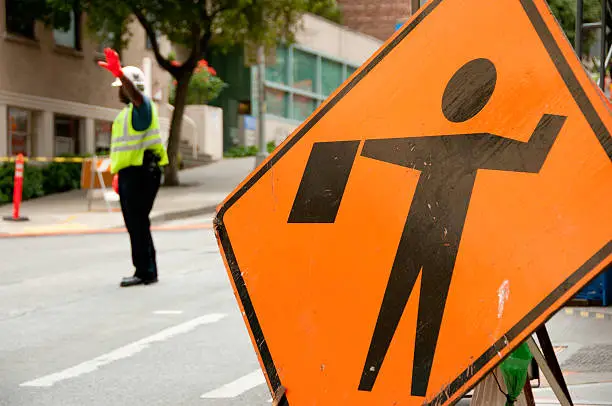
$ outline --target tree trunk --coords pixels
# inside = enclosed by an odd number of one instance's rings
[[[169,159],[169,165],[165,166],[164,186],[177,186],[180,184],[179,179],[179,165],[178,154],[180,145],[182,125],[188,91],[188,87],[192,74],[186,74],[177,80],[177,85],[175,99],[174,111],[172,117],[167,148]]]

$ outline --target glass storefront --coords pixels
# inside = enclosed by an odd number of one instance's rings
[[[112,130],[112,122],[104,121],[95,121],[95,153],[100,156],[109,155],[110,151],[111,140]]]
[[[295,49],[293,53],[293,87],[302,90],[310,92],[316,92],[317,68],[317,56]]]
[[[31,152],[31,112],[27,110],[11,107],[8,108],[8,152],[9,156],[14,156],[18,154],[22,154],[25,156],[29,156]]]
[[[74,117],[55,115],[55,127],[54,152],[56,156],[72,155],[80,153],[79,124],[79,119]]]
[[[266,80],[275,83],[287,85],[288,83],[288,49],[285,47],[280,47],[276,49],[275,60],[275,64],[271,66],[266,67]]]
[[[337,62],[331,61],[323,58],[322,63],[321,75],[322,85],[322,93],[326,96],[328,96],[336,90],[342,83],[344,79],[343,72],[343,65]]]
[[[306,119],[316,108],[317,104],[315,99],[300,95],[296,94],[293,97],[293,107],[292,118],[302,121]]]
[[[266,68],[266,93],[267,113],[273,115],[300,121],[305,120],[317,107],[322,102],[342,84],[345,79],[358,68],[341,61],[331,59],[302,49],[294,45],[290,47],[279,46],[276,51],[275,64]]]
[[[283,117],[287,116],[287,106],[288,96],[286,92],[279,90],[270,88],[266,88],[265,95],[266,101],[267,113]]]

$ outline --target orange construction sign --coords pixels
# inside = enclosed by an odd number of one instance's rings
[[[329,405],[374,406],[448,405],[455,402],[612,261],[612,115],[543,0],[435,0],[428,3],[307,120],[219,207],[215,228],[234,289],[271,391],[284,387],[290,406]]]

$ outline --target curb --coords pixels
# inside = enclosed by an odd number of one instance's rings
[[[209,214],[214,214],[218,205],[219,204],[215,204],[198,208],[172,212],[162,213],[155,216],[151,217],[151,224],[158,224],[163,223],[169,221],[181,220],[199,216]]]
[[[192,209],[163,213],[151,217],[151,231],[173,231],[190,230],[213,229],[213,223],[196,225],[166,226],[161,226],[164,222],[186,219],[203,215],[215,213],[217,205]],[[113,227],[97,229],[65,230],[41,232],[9,233],[0,233],[0,239],[38,237],[66,236],[87,235],[116,234],[127,232],[124,226]]]
[[[81,230],[56,231],[42,232],[7,234],[0,234],[0,240],[5,239],[32,238],[41,237],[77,236],[92,235],[105,235],[126,233],[128,231],[123,227],[117,228]],[[150,231],[176,231],[199,230],[213,230],[213,223],[205,223],[203,224],[172,226],[152,226]]]
[[[566,308],[562,311],[565,315],[583,318],[591,319],[604,320],[608,320],[608,321],[612,320],[612,314],[605,312],[590,310],[579,309],[571,308]]]
[[[183,220],[208,214],[214,215],[216,212],[217,205],[212,206],[207,206],[199,208],[185,210],[172,212],[161,213],[151,217],[150,220],[152,226],[162,224],[169,221]],[[125,230],[125,226],[116,226],[109,229],[120,229]]]

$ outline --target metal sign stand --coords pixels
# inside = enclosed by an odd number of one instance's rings
[[[605,82],[606,70],[612,56],[612,46],[608,51],[606,42],[607,20],[607,12],[608,0],[601,0],[601,21],[596,23],[590,23],[584,24],[583,13],[583,8],[584,0],[577,0],[576,26],[575,33],[575,50],[580,60],[582,61],[582,53],[583,31],[590,29],[600,29],[601,34],[600,41],[600,74],[599,87],[605,92]]]
[[[573,406],[573,404],[570,393],[564,378],[546,328],[543,324],[536,332],[540,345],[539,347],[532,335],[527,341],[527,344],[538,365],[542,371],[557,398],[562,406]]]
[[[99,182],[104,201],[106,205],[108,213],[112,213],[113,209],[111,205],[109,196],[111,192],[108,187],[105,183],[102,173],[98,168],[99,158],[94,155],[91,166],[90,187],[88,191],[88,211],[91,211],[96,177],[97,177]]]
[[[533,360],[538,366],[531,366],[531,371],[529,372],[523,388],[522,395],[514,404],[518,405],[536,406],[531,380],[532,381],[537,375],[539,380],[539,371],[542,371],[561,406],[573,406],[572,400],[547,331],[545,325],[541,325],[526,341],[529,349],[533,356]],[[499,366],[484,376],[475,389],[471,404],[475,406],[491,406],[503,403],[502,398],[507,395],[500,384],[499,377],[501,370]],[[536,335],[538,340],[535,339]]]
[[[286,395],[286,389],[284,386],[280,386],[275,393],[273,398],[272,405],[273,406],[288,406],[288,401]]]

